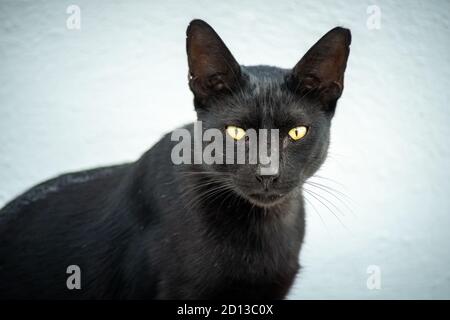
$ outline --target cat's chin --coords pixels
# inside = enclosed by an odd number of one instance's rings
[[[279,205],[285,201],[286,201],[287,195],[285,194],[279,194],[273,193],[269,194],[265,193],[253,193],[255,194],[250,194],[245,196],[246,199],[253,204],[259,207],[266,207],[264,208],[273,207]]]

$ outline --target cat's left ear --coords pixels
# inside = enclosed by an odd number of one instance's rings
[[[189,70],[189,85],[194,94],[196,99],[203,100],[221,94],[228,93],[240,85],[241,77],[241,73],[240,66],[234,58],[229,50],[213,28],[204,21],[198,19],[190,22],[186,33],[187,37],[186,42]]]
[[[336,27],[324,35],[302,58],[293,69],[288,80],[291,88],[302,95],[311,93],[317,95],[325,105],[331,109],[334,109],[337,99],[341,96],[344,85],[344,74],[350,49],[351,39],[351,34],[350,30],[340,27]]]

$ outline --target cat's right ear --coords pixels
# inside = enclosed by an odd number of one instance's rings
[[[288,79],[288,83],[292,89],[304,96],[311,93],[319,97],[326,106],[332,111],[338,98],[341,96],[344,86],[344,74],[348,59],[351,41],[351,34],[349,29],[338,27],[333,29],[326,34],[312,47],[308,51],[292,70]]]
[[[230,92],[241,84],[241,71],[239,65],[221,39],[210,25],[203,21],[197,19],[190,22],[186,33],[187,37],[186,42],[189,70],[189,85],[196,98],[203,100],[221,94]]]

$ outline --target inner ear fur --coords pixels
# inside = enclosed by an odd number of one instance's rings
[[[350,49],[351,39],[351,34],[350,30],[340,27],[336,27],[324,35],[317,43],[313,45],[291,71],[288,79],[291,89],[303,95],[311,93],[318,95],[322,101],[328,104],[333,104],[341,96],[344,86],[344,74],[346,67]]]
[[[201,20],[193,20],[189,25],[186,32],[187,36],[186,42],[189,70],[189,85],[196,98],[203,99],[222,93],[231,91],[238,86],[241,79],[241,73],[240,66],[222,40],[210,25]]]

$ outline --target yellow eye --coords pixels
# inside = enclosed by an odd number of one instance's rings
[[[299,140],[305,136],[307,132],[308,128],[304,126],[300,126],[295,128],[294,128],[289,131],[288,133],[290,137],[294,140]]]
[[[227,134],[233,138],[235,140],[240,140],[244,137],[246,133],[244,129],[234,126],[227,126],[226,129]]]

